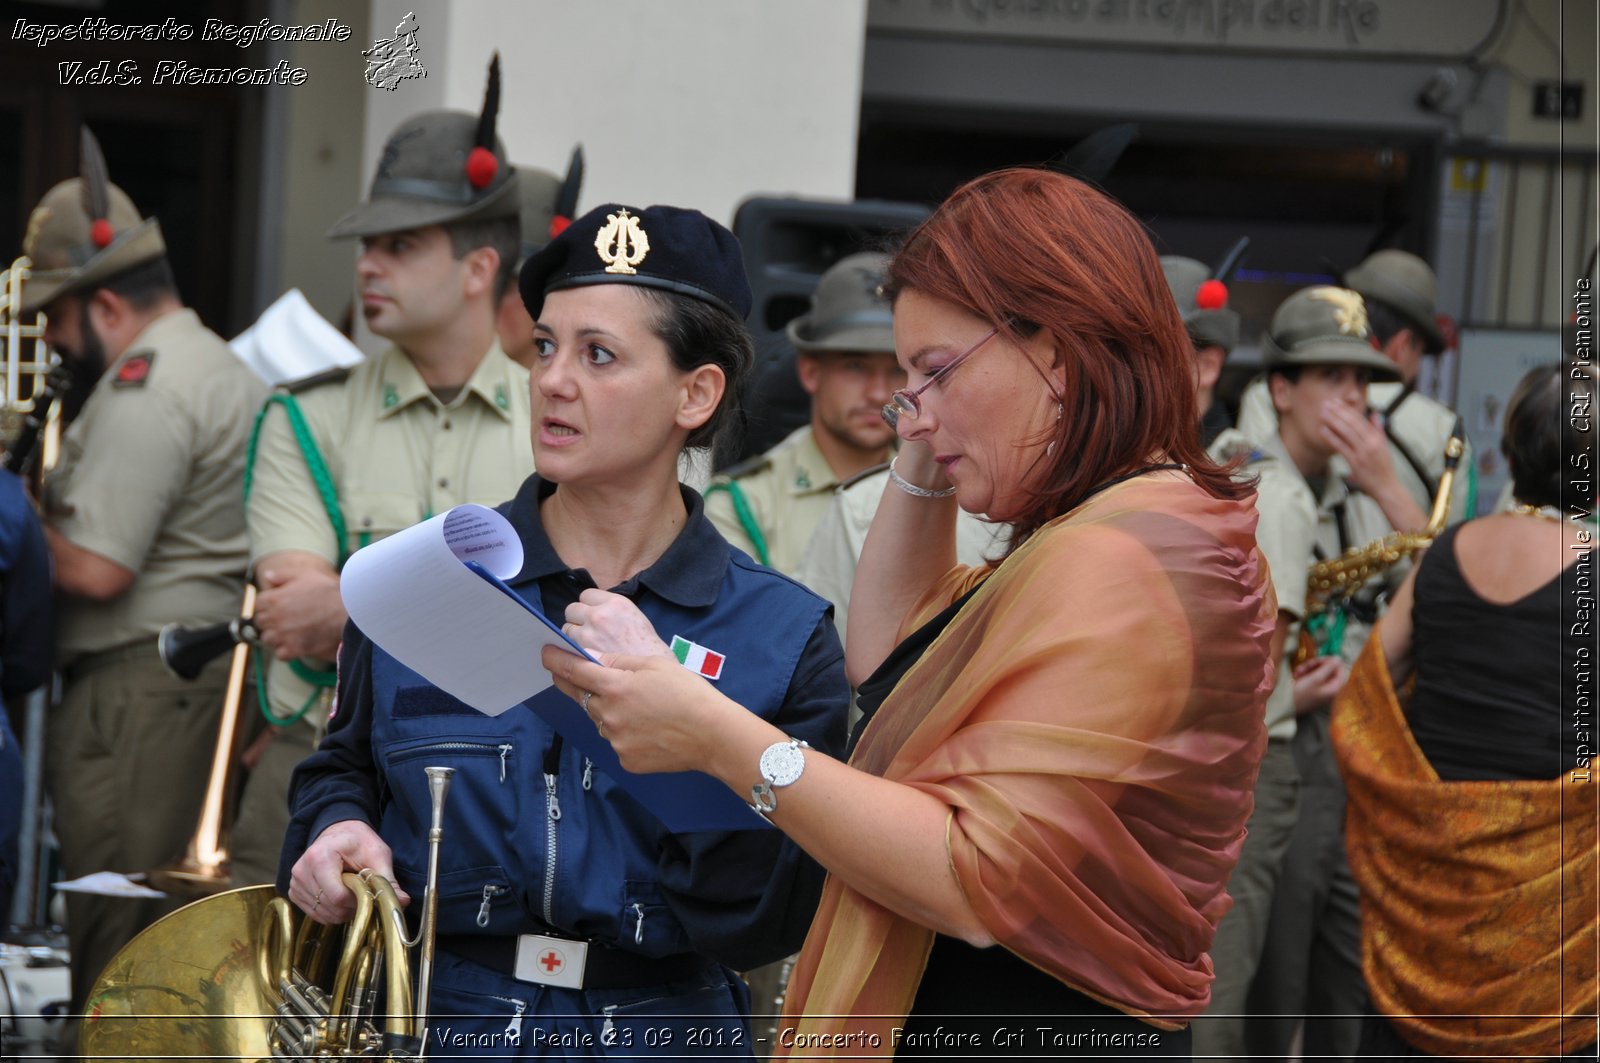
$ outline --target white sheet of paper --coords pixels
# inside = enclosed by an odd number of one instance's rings
[[[140,898],[162,898],[166,894],[134,881],[124,874],[108,871],[95,873],[72,880],[53,884],[57,890],[106,896]]]
[[[550,686],[552,679],[541,663],[541,649],[548,644],[566,645],[558,631],[465,565],[475,561],[501,580],[512,578],[523,568],[523,547],[514,529],[500,514],[482,505],[466,504],[367,546],[348,559],[340,578],[341,594],[350,617],[372,641],[439,688],[488,715],[499,715]]]

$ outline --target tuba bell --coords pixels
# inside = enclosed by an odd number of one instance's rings
[[[443,811],[454,768],[427,767],[432,821],[428,837],[428,868],[419,933],[412,939],[391,882],[368,869],[342,876],[356,898],[356,916],[341,928],[313,923],[267,885],[239,889],[198,900],[147,927],[115,956],[90,990],[79,1043],[86,1060],[201,1058],[249,1060],[319,1061],[372,1058],[415,1063],[425,1056],[437,916],[438,862],[443,839]],[[416,992],[412,993],[412,949],[416,949]]]

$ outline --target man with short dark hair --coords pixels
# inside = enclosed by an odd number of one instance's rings
[[[810,312],[788,323],[788,338],[798,352],[796,367],[800,382],[812,401],[810,421],[766,453],[726,469],[706,490],[706,515],[727,540],[762,563],[793,575],[838,485],[890,458],[897,439],[879,413],[894,391],[905,384],[905,372],[895,360],[892,311],[882,289],[889,257],[868,251],[848,256],[829,268],[819,281]]]
[[[66,878],[102,871],[145,872],[176,860],[196,827],[226,682],[226,661],[216,660],[191,684],[167,675],[156,651],[156,637],[166,623],[214,623],[238,615],[247,553],[240,493],[250,421],[265,394],[259,378],[179,299],[157,220],[141,218],[130,199],[107,180],[99,148],[85,129],[82,176],[52,188],[31,215],[23,251],[33,262],[21,309],[47,313],[46,340],[72,368],[75,386],[92,391],[64,438],[61,461],[44,483],[43,506],[59,598],[58,653],[65,680],[63,701],[49,723],[46,772]],[[122,944],[177,903],[68,894],[73,1012],[81,1011],[93,982]]]
[[[491,68],[484,116],[455,111],[429,112],[402,122],[385,144],[368,197],[335,222],[329,237],[360,239],[356,269],[361,311],[370,330],[392,343],[386,351],[355,366],[287,384],[272,396],[263,414],[247,506],[253,571],[259,589],[255,623],[275,658],[267,668],[266,695],[275,727],[242,795],[233,855],[236,881],[272,881],[288,821],[287,792],[292,769],[315,747],[325,725],[332,685],[332,663],[346,620],[337,574],[348,555],[368,543],[463,503],[497,504],[511,497],[532,469],[528,372],[506,357],[496,336],[496,310],[508,288],[521,243],[517,178],[493,129],[498,61]]]

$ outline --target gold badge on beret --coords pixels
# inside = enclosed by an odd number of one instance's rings
[[[614,214],[608,214],[606,224],[600,228],[595,240],[595,248],[601,259],[607,263],[605,273],[632,275],[637,273],[636,267],[643,261],[650,249],[648,238],[640,226],[638,218],[632,215],[625,208]]]

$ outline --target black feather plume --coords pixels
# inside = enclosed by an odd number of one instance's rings
[[[496,125],[500,99],[500,69],[498,52],[495,52],[491,60],[483,105],[480,115],[474,144],[491,152],[495,151]]]
[[[577,217],[577,207],[583,179],[585,161],[581,144],[574,148],[569,162],[569,166],[555,203],[555,214],[570,220]]]
[[[82,182],[82,200],[84,208],[91,221],[108,218],[110,210],[109,183],[108,171],[101,148],[91,131],[85,126],[81,130],[80,147],[80,170]]]
[[[1242,236],[1218,264],[1212,272],[1211,277],[1227,284],[1233,272],[1240,266],[1251,241],[1250,236]]]
[[[1138,126],[1134,123],[1123,123],[1096,130],[1048,162],[1049,168],[1073,177],[1096,184],[1102,184],[1126,149],[1138,135]]]

